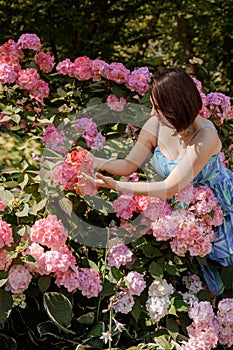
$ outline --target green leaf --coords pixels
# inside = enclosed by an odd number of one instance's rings
[[[15,339],[11,337],[9,337],[3,334],[0,334],[0,349],[5,350],[16,350],[17,348],[17,343]]]
[[[72,203],[68,198],[65,197],[59,200],[59,204],[61,208],[65,213],[71,217],[72,212],[73,208],[73,204]]]
[[[86,337],[88,339],[94,337],[99,337],[101,336],[103,331],[104,331],[104,322],[99,322],[99,323],[95,325],[87,332]]]
[[[19,217],[23,217],[28,216],[29,210],[29,205],[26,203],[25,202],[23,210],[19,212],[16,212],[16,216]]]
[[[135,320],[137,323],[141,314],[142,308],[142,307],[139,299],[135,299],[135,303],[131,312],[131,314]]]
[[[18,184],[21,188],[23,190],[26,185],[27,185],[29,178],[30,177],[26,174],[24,174],[23,181],[22,182]]]
[[[72,332],[66,328],[70,326],[73,315],[72,309],[72,305],[70,301],[66,296],[61,293],[57,292],[48,292],[50,293],[45,293],[43,296],[43,300],[45,309],[48,315],[53,322],[64,331],[67,332]]]
[[[166,327],[169,333],[172,337],[175,341],[176,339],[179,334],[179,328],[177,324],[174,319],[170,318],[166,320]]]
[[[43,275],[45,276],[40,276],[38,280],[38,286],[41,292],[45,292],[50,286],[51,282],[51,276]]]
[[[8,273],[4,271],[0,271],[0,287],[1,287],[7,282],[8,278]]]
[[[161,253],[158,248],[157,248],[153,246],[152,246],[150,242],[147,242],[143,247],[143,249],[142,250],[145,256],[150,258],[157,257],[161,256]]]
[[[4,323],[7,319],[9,315],[12,308],[13,302],[13,301],[12,297],[10,293],[2,289],[0,289],[0,323]]]
[[[6,190],[1,190],[0,193],[0,198],[1,198],[3,203],[6,205],[8,205],[10,202],[11,201],[14,199],[14,196],[10,191]]]
[[[50,321],[45,321],[47,322],[43,322],[37,325],[37,329],[41,337],[48,335],[51,335],[55,337],[59,337],[60,338],[59,334],[60,332],[59,328],[52,322]]]
[[[94,323],[95,317],[95,313],[93,312],[89,312],[85,314],[76,319],[77,322],[81,324],[88,325],[92,325]]]
[[[97,264],[96,264],[91,260],[88,259],[88,263],[91,269],[95,270],[95,271],[99,272],[99,268],[98,268]]]
[[[149,272],[151,275],[153,277],[157,279],[162,279],[163,277],[163,270],[160,264],[157,263],[153,261],[149,266]]]
[[[111,267],[111,269],[108,276],[108,280],[112,283],[117,283],[120,279],[124,277],[123,273],[118,269],[115,267]]]
[[[21,261],[25,263],[29,264],[33,266],[38,267],[38,263],[35,257],[31,255],[27,254],[28,255],[25,255],[21,257],[20,258]]]
[[[108,280],[105,280],[103,284],[103,288],[101,292],[101,295],[105,296],[109,296],[114,294],[115,282],[114,284],[109,282]]]
[[[175,275],[179,276],[179,272],[177,268],[172,261],[169,261],[167,265],[166,266],[166,271],[171,275]]]
[[[233,266],[225,266],[227,267],[223,267],[221,273],[221,278],[223,282],[224,285],[228,288],[232,288],[233,286]]]
[[[40,202],[38,202],[36,206],[36,210],[37,212],[44,208],[47,202],[47,198],[42,199]]]

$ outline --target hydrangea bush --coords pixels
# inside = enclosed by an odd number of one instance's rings
[[[206,257],[211,249],[211,243],[215,238],[214,227],[222,224],[222,212],[211,190],[203,186],[196,188],[189,185],[170,202],[144,196],[135,196],[106,189],[95,189],[82,175],[82,171],[93,176],[94,170],[90,151],[107,157],[111,154],[121,157],[125,155],[136,140],[140,126],[148,117],[148,113],[142,113],[140,106],[150,106],[148,88],[152,74],[147,67],[136,67],[132,72],[119,62],[108,63],[100,59],[92,60],[85,56],[76,58],[73,62],[68,58],[56,63],[51,52],[42,52],[40,40],[35,34],[23,34],[16,42],[11,39],[0,47],[0,141],[1,145],[0,186],[0,342],[4,349],[59,349],[63,350],[86,349],[182,349],[224,349],[233,347],[233,318],[232,267],[222,268],[221,278],[228,289],[219,295],[211,295],[202,277],[200,266],[210,263]],[[232,150],[233,128],[230,98],[219,92],[204,92],[200,81],[194,78],[203,100],[203,107],[200,114],[214,122],[223,142],[222,162],[231,169],[233,165]],[[90,225],[99,243],[103,232],[108,239],[104,244],[85,244]],[[145,172],[141,169],[124,180],[136,181],[145,179]],[[93,113],[93,105],[95,114],[100,114],[104,123],[98,124]],[[79,226],[73,225],[74,212],[79,219]],[[107,121],[102,113],[107,111]],[[132,111],[132,105],[139,107]]]

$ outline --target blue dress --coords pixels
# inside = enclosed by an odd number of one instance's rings
[[[192,184],[196,186],[208,186],[214,193],[223,211],[224,219],[222,225],[214,228],[216,233],[216,237],[212,245],[212,249],[208,257],[224,266],[233,265],[233,172],[223,165],[220,154],[218,154],[211,157],[203,168],[195,178],[193,179]],[[216,294],[222,294],[224,287],[220,275],[219,268],[201,265],[202,272],[208,286],[212,293]],[[153,165],[157,174],[164,178],[166,178],[177,164],[177,160],[170,160],[162,154],[158,146],[156,146],[154,151],[153,160]],[[190,143],[197,134],[204,128],[212,128],[216,130],[213,126],[203,126],[198,129],[189,142]],[[158,133],[159,131],[159,125],[158,127]]]

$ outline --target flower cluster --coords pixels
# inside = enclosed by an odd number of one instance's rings
[[[110,307],[112,307],[113,308],[115,312],[119,312],[124,314],[128,314],[132,309],[135,303],[134,296],[140,296],[143,291],[146,287],[146,283],[144,279],[143,275],[135,271],[130,271],[124,278],[121,282],[122,283],[118,283],[119,287],[123,285],[123,289],[113,295],[110,299]],[[126,283],[126,287],[124,286]]]
[[[189,338],[188,342],[183,342],[183,345],[181,347],[182,350],[189,350],[204,349],[209,350],[216,347],[217,343],[218,343],[224,346],[231,347],[233,344],[233,303],[231,298],[226,298],[221,300],[218,304],[218,309],[215,315],[212,305],[206,301],[196,302],[190,307],[188,311],[189,317],[193,320],[190,326],[187,327]]]
[[[148,90],[152,74],[149,71],[147,67],[143,67],[137,68],[132,72],[128,69],[121,63],[113,62],[109,64],[102,60],[92,60],[86,56],[76,58],[73,63],[68,58],[58,63],[56,67],[57,72],[63,75],[67,75],[75,78],[79,80],[88,80],[92,78],[94,81],[98,81],[102,78],[113,81],[118,84],[125,84],[127,88],[131,91],[135,91],[141,95],[145,94]]]
[[[65,142],[67,139],[63,130],[59,131],[55,126],[48,126],[45,130],[43,134],[43,136],[41,140],[43,142],[46,144],[46,147],[50,147],[51,149],[60,153],[65,153],[67,149],[66,150]]]
[[[88,148],[90,148],[98,150],[104,147],[105,141],[105,137],[99,132],[98,131],[96,123],[90,118],[88,118],[84,117],[77,120],[75,124],[75,128],[78,134],[82,134],[82,136],[85,141]]]
[[[154,280],[150,286],[148,292],[149,298],[147,299],[146,306],[147,311],[151,319],[152,320],[157,322],[166,315],[168,314],[168,312],[170,304],[170,296],[174,293],[174,289],[172,285],[167,283],[168,282],[164,279],[162,280]]]
[[[92,269],[86,268],[81,268],[80,271],[79,275],[80,281],[80,289],[83,295],[89,298],[93,297],[97,297],[100,292],[101,292],[102,288],[100,277],[98,272]]]
[[[71,152],[66,154],[64,161],[53,169],[52,179],[55,186],[61,185],[64,190],[74,190],[77,194],[85,196],[86,195],[94,195],[96,192],[96,186],[94,185],[83,176],[82,173],[88,175],[92,177],[94,176],[94,168],[93,161],[86,150],[78,146],[77,149]]]
[[[190,317],[193,321],[191,325],[187,327],[189,338],[188,342],[184,343],[181,348],[183,350],[187,350],[204,349],[209,350],[216,347],[218,340],[215,323],[215,317],[212,306],[209,302],[201,302],[199,303],[195,303],[192,308],[190,308],[188,312]]]
[[[118,268],[123,265],[126,265],[127,263],[132,261],[132,257],[133,253],[131,251],[127,246],[123,244],[119,244],[112,247],[110,249],[107,256],[107,261],[110,267],[114,266]]]
[[[15,42],[11,39],[0,47],[0,83],[3,84],[16,83],[24,90],[28,90],[31,98],[43,103],[44,98],[48,97],[49,93],[49,87],[48,83],[41,79],[39,74],[35,68],[31,68],[21,69],[20,61],[24,56],[23,50],[29,49],[30,50],[39,51],[41,47],[40,38],[35,34],[22,34],[17,42]],[[54,65],[53,61],[54,59],[49,52],[45,53],[41,52],[37,52],[34,58],[40,69],[45,72],[50,72]]]
[[[68,235],[68,234],[65,230],[63,225],[61,221],[57,219],[58,218],[54,215],[48,215],[45,219],[41,219],[35,222],[31,228],[31,234],[30,236],[31,242],[35,242],[47,247],[57,249],[65,245]]]
[[[225,118],[227,120],[233,118],[233,112],[231,108],[230,97],[218,92],[212,92],[206,95],[203,93],[202,89],[202,85],[200,81],[199,81],[195,78],[193,78],[194,81],[200,93],[202,100],[202,108],[200,112],[199,112],[204,118],[208,118],[212,117],[217,125],[222,125]]]
[[[225,346],[230,347],[233,345],[233,299],[231,298],[228,298],[221,300],[218,305],[218,309],[216,317],[216,323],[218,327],[218,340],[220,344]]]
[[[169,204],[158,198],[151,198],[144,196],[133,196],[126,194],[121,195],[118,199],[113,202],[113,206],[117,216],[126,219],[131,219],[135,211],[142,214],[141,223],[148,227],[147,233],[152,233],[158,241],[169,240],[171,248],[177,255],[184,256],[187,251],[193,256],[204,256],[210,253],[215,234],[213,226],[221,225],[223,220],[223,215],[212,190],[206,186],[194,187],[190,184],[178,194],[175,203]]]
[[[6,247],[10,247],[13,242],[13,235],[11,226],[6,222],[0,218],[0,248]]]
[[[199,301],[197,295],[197,294],[202,288],[202,283],[199,276],[195,274],[196,275],[190,275],[184,276],[182,280],[185,284],[186,287],[188,291],[184,293],[181,293],[184,301],[191,307],[197,302]]]
[[[122,97],[121,96],[119,100],[115,95],[112,94],[108,96],[107,100],[107,104],[110,109],[114,111],[120,112],[124,110],[124,106],[126,103],[126,102],[125,98]]]
[[[4,270],[8,272],[8,278],[6,284],[5,289],[16,295],[15,305],[21,304],[21,297],[17,299],[17,295],[22,293],[27,290],[34,276],[38,275],[42,276],[47,275],[54,277],[55,283],[58,287],[64,286],[70,292],[80,290],[83,295],[89,298],[97,297],[102,289],[102,285],[99,273],[89,268],[78,268],[76,260],[71,250],[66,243],[68,235],[61,221],[54,215],[48,215],[46,218],[38,220],[32,225],[29,240],[29,244],[25,251],[21,252],[23,257],[33,257],[37,263],[30,263],[30,259],[23,260],[25,263],[12,263],[14,259],[8,259],[8,252],[4,249],[0,249],[0,270]],[[24,307],[24,302],[21,307]]]

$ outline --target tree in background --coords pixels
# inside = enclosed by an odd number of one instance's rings
[[[51,51],[55,57],[56,61],[69,57],[72,59],[78,56],[86,55],[93,59],[99,58],[108,61],[122,61],[130,68],[147,63],[153,69],[159,59],[167,65],[189,65],[194,56],[200,59],[192,61],[192,70],[199,78],[214,82],[220,90],[232,95],[232,74],[233,66],[232,50],[233,44],[232,33],[233,27],[232,20],[232,0],[201,0],[195,1],[187,0],[178,2],[161,0],[146,1],[128,0],[121,1],[113,0],[68,0],[64,1],[56,0],[47,1],[43,0],[14,0],[10,1],[0,1],[0,12],[1,18],[0,39],[2,43],[11,38],[15,38],[24,33],[35,33],[39,35],[46,48]],[[203,61],[203,67],[196,64]]]

